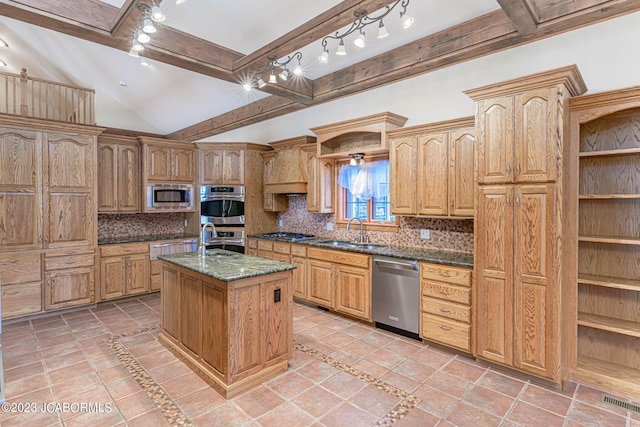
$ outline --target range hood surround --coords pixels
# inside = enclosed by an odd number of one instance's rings
[[[280,194],[295,195],[307,193],[307,167],[308,161],[306,152],[301,149],[308,144],[316,144],[316,138],[311,136],[302,136],[270,143],[268,144],[274,148],[275,154],[273,158],[273,163],[270,174],[266,177],[266,181],[264,185],[265,192],[269,194]]]

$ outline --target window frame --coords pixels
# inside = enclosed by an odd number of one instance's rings
[[[371,217],[373,210],[373,198],[367,201],[367,220],[362,222],[365,230],[372,230],[392,232],[398,232],[399,228],[399,216],[394,214],[395,220],[381,223],[376,220],[372,220]],[[348,189],[339,185],[336,177],[336,206],[337,210],[335,215],[336,227],[345,229],[349,218],[345,218]],[[388,155],[371,157],[365,157],[366,162],[370,162],[384,160],[390,160]],[[336,171],[339,171],[341,166],[349,163],[351,159],[341,159],[336,162]]]

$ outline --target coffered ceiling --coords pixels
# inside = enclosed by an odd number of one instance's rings
[[[134,31],[141,21],[140,3],[151,5],[150,0],[0,0],[0,35],[11,45],[0,53],[0,58],[9,63],[8,71],[17,73],[24,66],[31,76],[95,88],[99,99],[106,99],[100,113],[110,116],[109,126],[156,132],[172,138],[194,141],[438,69],[457,63],[639,10],[640,2],[631,0],[411,0],[407,10],[416,23],[406,31],[399,26],[399,5],[384,21],[392,36],[378,40],[373,29],[367,29],[367,46],[363,50],[353,46],[352,37],[345,40],[348,54],[343,57],[332,55],[337,43],[329,42],[330,62],[322,65],[317,59],[322,50],[320,39],[350,25],[355,11],[363,9],[373,15],[392,1],[386,0],[270,0],[188,0],[177,6],[174,0],[165,0],[160,4],[167,17],[141,55],[150,60],[151,67],[141,67],[139,61],[127,55]],[[305,79],[293,79],[246,93],[239,86],[252,71],[264,67],[268,56],[284,58],[297,51],[301,51]],[[136,129],[118,123],[118,115],[138,118],[141,125]]]

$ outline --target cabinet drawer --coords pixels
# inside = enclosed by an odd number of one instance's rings
[[[104,245],[100,246],[100,253],[101,257],[118,256],[126,255],[131,254],[141,254],[149,252],[149,242],[135,242],[137,243],[116,244],[108,245]]]
[[[422,334],[425,339],[431,340],[467,351],[471,351],[470,329],[471,331],[471,325],[429,314],[422,314]]]
[[[290,256],[285,254],[275,253],[275,252],[271,254],[271,258],[270,259],[277,261],[285,262],[286,263],[290,263]]]
[[[35,283],[28,283],[13,285],[3,285],[1,289],[2,291],[2,319],[36,313],[42,311],[42,289],[41,282]]]
[[[285,254],[290,254],[290,249],[291,247],[289,243],[274,242],[273,247],[273,251],[278,253]]]
[[[470,269],[427,263],[421,263],[421,277],[424,279],[434,280],[464,286],[471,286],[471,271]]]
[[[250,248],[246,250],[246,255],[253,256],[258,256],[258,252],[257,249],[252,249]]]
[[[470,306],[424,296],[422,298],[422,311],[466,323],[470,323],[470,315],[471,311]]]
[[[248,239],[248,247],[252,249],[257,249],[258,247],[258,241],[254,239]]]
[[[82,267],[90,267],[94,266],[95,262],[93,254],[84,254],[80,255],[74,255],[55,257],[45,257],[45,271],[57,270],[64,269]]]
[[[27,253],[25,254],[2,254],[0,261],[0,276],[3,285],[40,281],[41,279],[41,257],[40,253]]]
[[[471,301],[471,292],[470,288],[444,284],[435,282],[431,282],[423,280],[421,284],[422,292],[423,296],[431,297],[448,301],[460,303],[469,305]]]
[[[258,240],[258,249],[260,250],[269,251],[273,251],[273,243],[272,241],[264,240]]]
[[[152,260],[151,263],[151,275],[160,275],[162,272],[162,261],[160,260]]]
[[[306,257],[307,252],[307,248],[305,246],[295,245],[291,245],[291,247],[290,251],[291,255],[296,256]]]
[[[329,262],[344,264],[364,268],[370,268],[370,261],[371,257],[370,255],[358,254],[353,252],[333,250],[329,250],[314,248],[308,248],[306,257],[323,260]]]

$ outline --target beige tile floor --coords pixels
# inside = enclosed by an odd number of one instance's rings
[[[375,425],[420,426],[592,426],[640,426],[640,415],[599,402],[601,392],[582,384],[570,383],[565,391],[552,390],[477,363],[471,359],[389,333],[300,304],[294,308],[294,338],[298,344],[287,372],[227,402],[156,341],[160,300],[157,294],[109,303],[65,313],[5,323],[3,341],[7,402],[13,406],[0,412],[0,425],[5,426],[155,426],[172,425],[219,426],[368,426]],[[80,407],[82,403],[91,404],[93,411]]]

